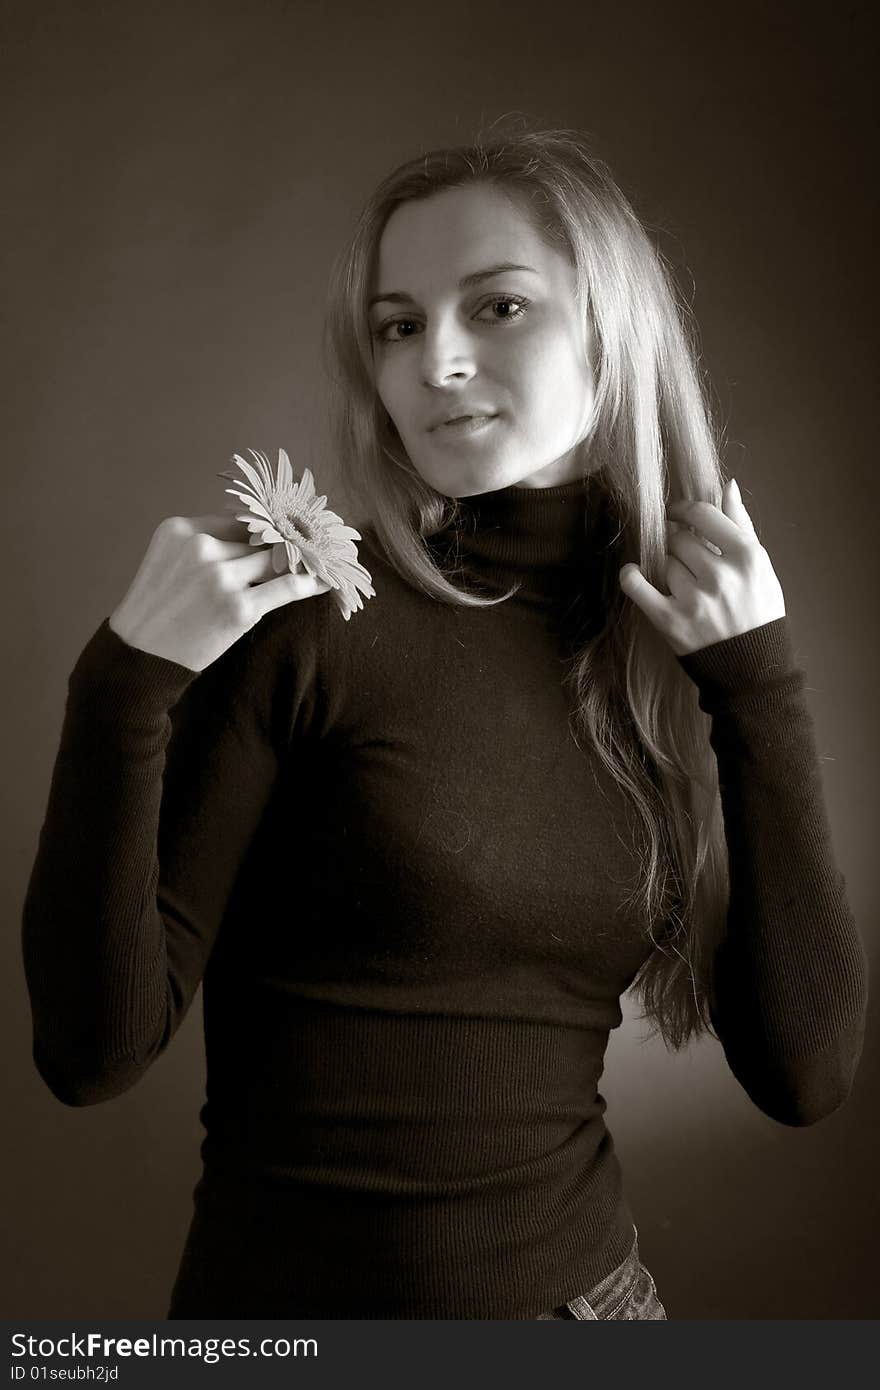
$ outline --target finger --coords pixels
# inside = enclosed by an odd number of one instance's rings
[[[240,522],[231,516],[220,514],[204,514],[186,518],[191,528],[191,535],[207,535],[216,541],[217,560],[225,561],[254,553],[255,548],[249,539],[249,534],[246,524]]]
[[[195,533],[209,534],[220,540],[240,540],[243,536],[246,542],[248,533],[246,524],[236,520],[235,516],[227,513],[212,513],[199,515],[186,518]],[[239,505],[234,509],[240,512],[243,508]]]
[[[692,573],[694,580],[708,580],[716,573],[715,565],[717,559],[700,537],[682,529],[667,541],[667,552],[677,557]]]
[[[261,618],[268,612],[290,602],[309,598],[325,592],[334,586],[304,571],[296,574],[288,572],[273,579],[268,579],[249,590],[250,599]]]
[[[689,499],[680,499],[666,507],[668,516],[692,527],[704,537],[716,544],[723,553],[732,551],[743,545],[745,538],[742,529],[738,523],[713,504],[704,501]]]
[[[258,548],[248,545],[242,549],[245,553],[227,558],[221,558],[224,569],[229,571],[235,587],[241,588],[249,584],[258,584],[279,574],[275,568],[272,547],[264,545]],[[222,543],[230,545],[230,549],[239,549],[228,543]]]
[[[665,597],[648,581],[634,562],[630,562],[622,567],[619,573],[619,583],[625,593],[648,617],[661,631],[667,623],[671,605],[669,599]]]
[[[667,559],[666,574],[667,585],[672,595],[680,599],[691,597],[694,588],[697,584],[695,577],[689,568],[674,555],[669,555]]]
[[[736,480],[732,478],[726,483],[722,498],[722,506],[727,515],[753,535],[757,534],[756,529],[742,499],[739,487]]]

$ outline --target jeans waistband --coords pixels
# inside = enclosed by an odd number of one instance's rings
[[[634,1224],[633,1231],[633,1242],[629,1253],[623,1262],[606,1276],[592,1291],[569,1300],[567,1306],[576,1318],[583,1320],[611,1318],[631,1292],[640,1272],[640,1264],[638,1248],[638,1231]]]

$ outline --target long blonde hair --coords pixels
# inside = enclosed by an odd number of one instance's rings
[[[565,249],[576,267],[579,305],[597,346],[596,398],[587,445],[592,466],[599,462],[617,533],[604,552],[604,620],[577,651],[566,679],[574,696],[573,731],[579,744],[590,745],[631,800],[640,832],[641,875],[631,901],[644,913],[653,949],[632,983],[648,1020],[670,1048],[681,1048],[690,1036],[712,1030],[709,1008],[714,950],[724,933],[729,893],[728,864],[715,756],[709,741],[709,717],[699,709],[697,689],[664,639],[618,585],[618,570],[627,559],[637,561],[645,577],[665,592],[666,505],[679,496],[720,503],[723,480],[708,387],[701,376],[696,326],[662,257],[610,172],[582,131],[526,127],[477,135],[470,145],[432,150],[403,164],[383,179],[360,213],[354,233],[331,269],[324,345],[335,452],[349,494],[367,511],[389,562],[405,580],[441,602],[480,605],[503,601],[453,586],[435,562],[424,541],[456,518],[459,503],[436,492],[414,469],[375,390],[367,305],[382,230],[397,205],[451,188],[485,182],[525,197],[532,220],[545,237]]]

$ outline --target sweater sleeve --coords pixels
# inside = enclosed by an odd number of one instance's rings
[[[755,1104],[779,1123],[808,1125],[832,1113],[848,1096],[862,1049],[867,997],[867,959],[847,901],[844,878],[836,866],[824,802],[812,720],[804,698],[805,674],[795,664],[789,621],[784,617],[677,659],[699,688],[699,707],[711,716],[710,741],[716,756],[730,873],[730,894],[725,936],[715,956],[711,1016],[730,1068]]]
[[[199,984],[238,871],[259,824],[292,736],[307,727],[314,711],[318,638],[325,606],[320,597],[271,611],[201,673],[128,645],[104,621],[85,646],[69,678],[66,707],[45,816],[25,898],[22,921],[23,956],[33,1022],[33,1057],[39,1074],[59,1101],[76,1106],[101,1102],[130,1089],[168,1045],[187,1012]]]

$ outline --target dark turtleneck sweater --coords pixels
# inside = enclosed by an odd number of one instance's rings
[[[68,1105],[98,1104],[131,1088],[168,1045],[202,981],[207,1070],[201,1177],[170,1316],[529,1319],[591,1289],[628,1255],[634,1232],[598,1087],[609,1031],[621,1022],[620,998],[651,951],[645,923],[627,900],[638,880],[636,822],[617,784],[569,731],[570,698],[563,686],[574,631],[587,631],[601,603],[606,510],[594,481],[541,490],[511,488],[465,500],[461,525],[431,539],[432,550],[491,593],[522,580],[517,596],[490,609],[441,604],[402,580],[365,527],[360,550],[377,594],[345,624],[329,593],[272,611],[202,674],[126,645],[103,621],[71,672],[62,735],[23,918],[24,959],[33,1012],[35,1066],[53,1093]],[[832,853],[803,674],[795,665],[786,618],[678,659],[711,719],[731,865],[728,933],[716,959],[716,1026],[732,1070],[758,1106],[785,1124],[810,1124],[846,1097],[861,1048],[867,966]]]

